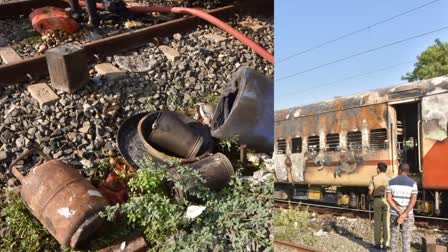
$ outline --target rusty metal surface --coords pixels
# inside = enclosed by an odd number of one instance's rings
[[[397,171],[396,125],[396,117],[395,110],[390,106],[390,102],[409,102],[417,100],[423,100],[423,108],[422,112],[424,133],[423,147],[424,151],[423,164],[427,183],[424,182],[425,188],[429,186],[448,189],[448,174],[439,164],[445,167],[448,163],[448,159],[439,153],[447,152],[446,135],[448,112],[448,76],[440,77],[367,92],[359,95],[344,97],[309,105],[279,111],[275,111],[275,139],[284,139],[287,149],[282,153],[276,153],[274,157],[277,180],[281,182],[314,184],[354,186],[367,186],[371,177],[376,174],[376,162],[384,162],[389,165],[389,175],[394,176]],[[370,148],[369,141],[369,134],[374,129],[387,129],[387,147],[379,149]],[[362,148],[358,150],[351,150],[347,148],[347,133],[351,131],[359,131],[362,136]],[[327,134],[339,134],[339,150],[329,151],[326,139]],[[307,141],[312,136],[319,136],[320,151],[308,150]],[[291,140],[296,137],[302,138],[302,152],[293,154]],[[279,150],[276,143],[275,153]]]
[[[101,39],[82,45],[91,57],[95,54],[100,55],[110,55],[117,52],[132,49],[143,45],[151,41],[152,38],[170,36],[176,33],[182,33],[188,31],[205,22],[196,17],[185,17],[133,31]],[[0,86],[3,85],[17,84],[21,82],[29,81],[29,75],[34,79],[38,79],[48,75],[48,70],[45,56],[39,56],[10,64],[0,65]],[[231,5],[220,8],[214,9],[207,13],[222,19],[226,19],[232,16],[238,9],[236,5]]]
[[[21,15],[27,15],[31,13],[33,9],[46,6],[52,6],[64,8],[68,6],[64,1],[54,0],[24,0],[20,1],[16,1],[7,3],[0,4],[0,19],[11,18]]]
[[[146,140],[152,143],[156,148],[165,152],[172,153],[182,158],[189,159],[194,159],[199,151],[205,139],[201,135],[178,117],[179,114],[161,111],[158,115],[155,121],[148,124],[152,125],[151,132]],[[146,116],[143,120],[147,120]]]
[[[177,160],[182,163],[188,163],[193,161],[198,160],[206,156],[211,152],[214,147],[214,142],[210,134],[210,129],[206,127],[197,121],[181,113],[169,111],[166,111],[166,113],[175,113],[181,121],[187,124],[194,130],[200,134],[203,138],[204,142],[195,159],[190,159],[179,157],[171,153],[167,153],[160,150],[151,143],[147,141],[152,131],[152,127],[153,123],[157,118],[160,112],[154,112],[149,114],[143,119],[139,121],[137,128],[138,135],[141,142],[142,142],[147,154],[156,160],[154,161],[166,162],[169,160]]]
[[[359,107],[410,99],[420,98],[433,92],[439,90],[446,92],[448,91],[448,76],[443,76],[435,78],[419,81],[417,81],[371,91],[350,96],[332,99],[325,101],[312,104],[275,111],[275,122],[282,121],[291,120],[295,118],[324,113],[343,110]]]
[[[238,136],[240,144],[245,144],[247,147],[259,152],[272,153],[274,136],[273,127],[273,104],[274,84],[272,80],[252,69],[243,67],[238,70],[224,89],[223,94],[219,102],[211,123],[213,137],[223,140]]]
[[[101,226],[102,221],[98,214],[107,204],[107,200],[74,168],[58,160],[46,160],[45,162],[32,168],[27,176],[21,176],[15,166],[15,161],[10,168],[22,184],[20,192],[23,199],[33,214],[55,238],[62,245],[76,247],[83,242]],[[34,150],[30,150],[25,154],[30,155]]]
[[[198,170],[200,174],[204,177],[207,186],[215,190],[219,190],[223,188],[227,185],[231,178],[234,173],[233,167],[231,163],[225,155],[221,153],[216,153],[216,154],[203,158],[203,159],[193,163],[190,165],[193,169]]]
[[[371,177],[376,174],[376,163],[380,161],[391,163],[388,149],[378,150],[368,148],[368,134],[371,129],[387,128],[388,108],[387,103],[375,105],[313,115],[296,118],[292,120],[276,122],[276,139],[286,139],[286,154],[276,154],[274,158],[277,176],[279,181],[286,182],[316,184],[367,186]],[[359,131],[364,135],[362,144],[365,148],[358,150],[351,150],[348,145],[347,134],[352,131]],[[338,151],[327,151],[326,135],[331,133],[340,133]],[[319,136],[320,151],[313,151],[308,149],[308,140],[309,136]],[[298,153],[293,153],[291,141],[295,137],[302,137],[302,151]]]
[[[137,126],[140,120],[144,117],[150,113],[144,112],[132,116],[128,118],[121,124],[116,137],[117,141],[117,145],[120,153],[129,165],[136,169],[140,169],[139,163],[145,156],[146,151],[144,145],[140,140],[137,131]]]

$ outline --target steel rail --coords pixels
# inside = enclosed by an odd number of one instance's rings
[[[292,201],[284,200],[274,199],[274,202],[286,203],[293,204],[301,204],[299,205],[314,207],[319,208],[323,208],[341,210],[355,212],[370,213],[368,212],[373,213],[373,211],[369,210],[358,209],[354,209],[342,207],[325,205],[320,204],[310,203],[299,201]],[[419,215],[415,215],[414,217],[420,219],[439,220],[444,221],[448,221],[448,218],[436,217]]]
[[[282,251],[280,249],[284,248],[287,249],[293,249],[294,251],[301,252],[317,252],[319,251],[305,246],[294,243],[288,241],[278,240],[274,240],[274,250]]]
[[[133,31],[97,40],[81,45],[81,47],[85,48],[89,56],[98,55],[106,56],[121,51],[133,49],[145,45],[153,39],[157,37],[161,37],[170,36],[176,33],[183,33],[189,31],[206,22],[197,17],[191,16],[184,17]],[[33,80],[37,80],[48,75],[48,70],[45,55],[35,57],[9,64],[0,65],[0,86],[10,85]],[[237,5],[231,5],[215,9],[208,12],[209,14],[222,19],[227,19],[239,10]]]

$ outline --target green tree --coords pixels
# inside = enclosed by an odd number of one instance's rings
[[[414,65],[414,71],[406,73],[406,75],[402,76],[402,80],[413,81],[431,78],[448,74],[448,43],[443,43],[437,38],[434,45],[432,45],[425,50],[417,57],[417,61]]]

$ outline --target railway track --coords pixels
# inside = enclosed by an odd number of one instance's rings
[[[319,251],[302,245],[301,245],[286,241],[275,240],[274,243],[274,250],[277,251],[288,251],[307,252],[317,252]]]
[[[274,204],[275,207],[284,208],[291,206],[289,205],[295,206],[299,205],[308,208],[308,210],[316,212],[323,215],[342,216],[353,218],[356,217],[373,219],[373,210],[354,209],[342,207],[328,205],[301,201],[291,201],[275,199]],[[442,230],[448,230],[448,218],[437,217],[417,215],[415,217],[416,221],[415,223],[418,227],[427,228],[436,228]]]
[[[90,57],[107,56],[112,55],[115,53],[128,50],[133,49],[146,44],[156,37],[162,37],[171,36],[176,33],[184,33],[192,30],[198,26],[207,23],[197,17],[188,16],[176,19],[159,24],[146,27],[129,32],[123,33],[93,41],[82,45],[86,50]],[[37,80],[48,75],[48,70],[45,55],[41,55],[30,58],[28,58],[8,64],[0,65],[0,86],[16,84],[33,80]],[[6,15],[4,10],[8,10],[14,7],[19,8],[12,12],[16,15],[27,15],[32,8],[43,6],[48,1],[39,1],[37,2],[28,0],[17,3],[5,4],[0,4],[0,18],[10,17],[10,15]],[[238,4],[233,4],[208,11],[209,14],[221,19],[226,20],[236,14],[238,9]],[[63,6],[65,1],[54,1]]]

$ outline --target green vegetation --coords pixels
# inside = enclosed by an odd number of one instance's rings
[[[296,207],[289,206],[287,209],[276,209],[273,216],[273,224],[275,228],[274,236],[276,240],[283,240],[290,241],[301,240],[307,244],[311,245],[316,242],[315,238],[309,234],[308,229],[310,226],[310,213],[305,209],[300,209],[300,205]]]
[[[213,191],[205,187],[203,178],[197,172],[188,167],[177,164],[162,166],[157,165],[150,160],[146,160],[143,165],[144,169],[140,169],[135,177],[130,179],[129,185],[131,192],[129,201],[123,204],[109,207],[104,214],[111,220],[118,214],[126,216],[129,224],[134,227],[144,230],[145,237],[151,246],[152,251],[227,251],[232,250],[241,251],[249,247],[255,251],[272,250],[270,235],[271,223],[271,207],[272,183],[254,185],[244,181],[237,176],[233,178],[229,186],[219,192]],[[193,219],[186,216],[187,209],[192,206],[206,207],[202,213]]]
[[[6,205],[0,206],[1,211],[0,226],[1,234],[0,251],[61,251],[62,249],[58,243],[38,221],[31,214],[17,192],[8,189],[7,193],[8,201]]]
[[[405,76],[401,76],[403,80],[412,81],[421,80],[440,76],[448,74],[448,43],[444,43],[437,39],[436,38],[435,44],[429,47],[424,51],[417,57],[417,62],[413,65],[415,66],[413,72],[408,72]]]

